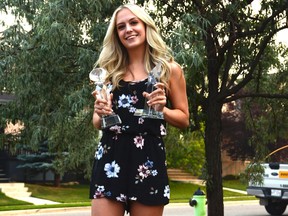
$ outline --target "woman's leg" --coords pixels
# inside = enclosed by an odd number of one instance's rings
[[[125,208],[124,203],[119,202],[107,199],[108,198],[100,198],[96,199],[93,199],[92,202],[91,212],[91,216],[123,216],[125,211]]]
[[[154,206],[150,206],[142,204],[138,202],[131,202],[130,205],[130,216],[162,216],[164,207],[164,205]]]

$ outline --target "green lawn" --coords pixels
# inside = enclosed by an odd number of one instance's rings
[[[12,199],[7,197],[2,193],[0,191],[0,211],[22,209],[40,208],[63,207],[88,206],[90,205],[90,201],[88,197],[89,191],[89,185],[78,185],[62,186],[58,188],[48,185],[26,184],[33,197],[36,197],[50,200],[62,203],[61,204],[51,205],[36,206],[29,203],[24,202]],[[188,183],[174,182],[170,182],[171,196],[170,203],[177,203],[181,202],[188,203],[190,198],[192,197],[194,193],[200,186]],[[224,190],[224,201],[233,200],[239,200],[256,199],[253,197],[249,196],[238,193],[228,191]],[[246,186],[242,184],[236,180],[226,180],[222,183],[224,187],[228,187],[236,189],[246,190]],[[205,188],[206,187],[202,186],[199,188],[205,192]]]
[[[199,185],[190,184],[188,183],[174,182],[170,182],[171,194],[171,198],[170,202],[174,203],[181,202],[188,202],[188,200],[192,197],[194,193],[199,187]],[[224,200],[227,201],[248,200],[255,199],[254,197],[245,195],[246,194],[237,193],[225,190],[224,191]],[[229,188],[241,190],[246,191],[246,186],[237,180],[228,180],[230,181],[225,180],[224,182],[223,180],[223,187],[229,187]],[[205,193],[206,193],[204,185],[199,188]]]
[[[47,199],[50,200],[62,203],[66,203],[85,202],[90,202],[89,197],[89,185],[79,185],[63,186],[59,187],[59,188],[48,185],[44,185],[26,184],[26,187],[28,187],[30,192],[32,192],[32,196],[39,198]]]
[[[7,197],[0,191],[0,206],[4,206],[15,205],[25,205],[28,203],[18,200],[17,200]]]
[[[231,188],[241,190],[246,191],[246,189],[247,185],[246,185],[239,180],[223,180],[223,187]]]

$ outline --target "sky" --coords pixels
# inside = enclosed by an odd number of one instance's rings
[[[276,42],[281,42],[288,46],[288,29],[284,29],[286,30],[283,30],[277,33],[276,39],[275,37]],[[260,4],[262,0],[255,0],[252,2],[252,6],[255,14],[257,14],[259,12],[260,8]]]
[[[286,30],[281,30],[283,31],[279,32],[276,38],[277,43],[278,42],[282,42],[288,46],[288,29],[284,29]]]
[[[14,16],[10,14],[5,14],[7,13],[0,12],[0,19],[1,23],[3,21],[5,21],[7,27],[8,26],[13,25],[15,22]],[[0,25],[0,31],[3,31],[5,28]],[[26,28],[29,28],[28,24],[25,25],[25,23],[23,24],[26,30]]]

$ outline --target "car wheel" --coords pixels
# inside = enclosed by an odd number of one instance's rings
[[[287,204],[286,203],[278,202],[270,202],[269,200],[268,205],[265,206],[266,211],[271,215],[275,216],[280,215],[281,215],[285,212]]]

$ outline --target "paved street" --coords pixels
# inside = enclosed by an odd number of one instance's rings
[[[259,205],[259,201],[244,201],[242,202],[225,202],[224,208],[225,210],[225,216],[269,216],[264,207]],[[81,207],[80,208],[68,209],[64,209],[61,211],[54,209],[29,210],[25,212],[15,212],[11,213],[5,212],[0,213],[0,215],[11,216],[69,216],[90,216],[90,207]],[[194,208],[190,207],[188,203],[184,203],[182,204],[170,204],[165,207],[164,216],[194,216]],[[282,215],[284,216],[288,216],[288,210]]]

